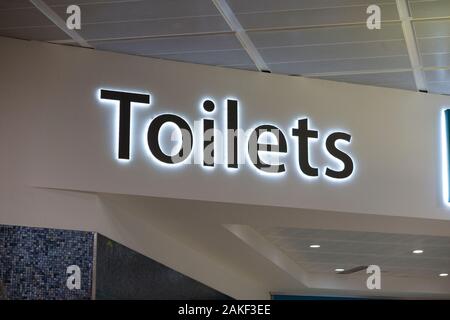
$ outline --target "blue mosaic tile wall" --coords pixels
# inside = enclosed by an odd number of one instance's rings
[[[13,299],[91,299],[92,293],[92,283],[94,247],[94,233],[77,231],[9,226],[0,225],[0,298]],[[69,265],[76,265],[80,267],[81,273],[81,289],[69,289],[66,284],[67,278],[71,275],[65,274]]]

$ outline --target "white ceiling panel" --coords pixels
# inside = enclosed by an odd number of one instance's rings
[[[51,21],[38,10],[35,8],[28,7],[30,8],[19,9],[5,10],[0,10],[0,33],[2,29],[21,28],[43,26],[50,26],[52,25]]]
[[[67,17],[66,10],[68,4],[76,3],[81,4],[81,17],[82,27],[79,33],[87,40],[97,39],[147,37],[170,35],[180,35],[204,33],[218,33],[231,31],[211,1],[207,0],[170,0],[94,1],[72,1],[44,0],[64,21]],[[53,23],[28,2],[26,8],[22,2],[17,6],[21,9],[0,10],[0,35],[8,35],[15,34],[13,29],[20,29],[16,33],[22,35],[28,35],[30,39],[41,40],[61,40],[61,37],[53,37],[44,36],[32,38],[35,33],[31,32],[27,33],[24,28],[54,27]],[[10,4],[4,4],[4,7],[14,7]]]
[[[438,20],[436,21],[422,21],[414,22],[414,27],[416,31],[418,47],[421,57],[423,67],[428,68],[438,67],[441,68],[450,68],[450,20]],[[430,92],[439,93],[450,93],[446,86],[438,84],[428,83],[429,89]],[[446,78],[446,73],[440,72],[439,81],[450,81],[450,78]],[[427,81],[436,81],[434,76],[428,72],[428,76],[432,78]]]
[[[411,13],[413,18],[421,18],[450,17],[450,1],[446,0],[410,0],[409,5],[411,9]]]
[[[232,34],[218,34],[216,35],[207,35],[176,37],[154,38],[114,41],[94,42],[90,43],[98,49],[141,55],[167,54],[180,53],[184,52],[188,53],[206,51],[220,51],[234,49],[243,49],[236,37]]]
[[[241,49],[236,50],[221,51],[201,52],[182,53],[164,54],[156,54],[150,56],[171,60],[188,62],[220,66],[244,66],[245,69],[248,69],[245,66],[251,65],[252,62],[245,50]]]
[[[270,64],[269,65],[271,72],[295,75],[300,75],[321,73],[340,72],[362,71],[367,70],[399,69],[406,69],[410,68],[410,62],[407,55],[402,55],[400,56],[381,57],[371,58],[332,60],[307,61],[301,62],[294,62]]]
[[[450,37],[439,37],[437,38],[424,38],[418,39],[418,42],[419,52],[423,54],[434,54],[439,53],[441,54],[450,52]]]
[[[262,56],[267,63],[287,62],[296,61],[319,60],[347,59],[356,58],[382,57],[391,56],[407,55],[406,43],[402,40],[392,40],[394,41],[379,42],[357,43],[326,45],[302,46],[283,47],[273,48],[267,48],[259,50]]]
[[[328,76],[324,77],[324,76],[318,77],[327,80],[337,81],[350,83],[370,85],[384,87],[401,89],[410,90],[415,90],[415,83],[412,71],[404,71],[402,72],[391,72],[370,74],[370,73],[365,74],[345,75]]]
[[[46,41],[65,40],[69,38],[64,32],[55,25],[45,16],[41,12],[31,5],[29,1],[12,1],[0,0],[0,36],[4,36],[21,39],[30,39],[40,41]]]
[[[414,21],[413,23],[416,35],[418,38],[435,37],[450,36],[450,20],[438,20],[434,21]]]
[[[29,1],[30,0],[4,0],[0,1],[0,10],[8,9],[12,9],[23,8],[32,7],[32,6]]]
[[[107,3],[123,2],[127,2],[131,3],[135,2],[150,1],[148,0],[44,0],[47,5],[52,6],[66,6],[72,4],[82,5],[85,4],[90,4],[94,3],[97,4],[102,3],[109,4]]]
[[[428,84],[429,92],[439,94],[443,94],[450,95],[450,78],[449,81],[445,82],[435,82],[429,81]]]
[[[227,0],[235,13],[244,13],[266,11],[282,11],[295,10],[336,8],[337,7],[345,7],[360,6],[367,7],[372,4],[382,5],[385,4],[395,4],[395,0],[275,0]]]
[[[431,70],[425,71],[425,74],[427,81],[434,82],[445,82],[450,81],[450,70],[440,69],[442,70]]]
[[[245,29],[287,28],[300,27],[306,27],[324,25],[344,24],[355,23],[366,23],[368,15],[366,13],[367,6],[351,6],[347,7],[341,7],[314,9],[279,11],[235,14]],[[382,20],[398,20],[398,15],[395,4],[386,4],[380,6],[382,11]]]
[[[137,2],[148,1],[146,0],[44,0],[47,5],[52,6],[66,6],[74,4],[81,5],[96,3],[96,4],[103,3],[126,2],[132,3],[133,2]],[[30,2],[30,0],[0,0],[0,10],[5,9],[30,8],[34,7]]]
[[[86,40],[118,39],[123,38],[150,37],[157,37],[179,35],[188,35],[206,33],[213,33],[228,32],[228,27],[224,20],[218,16],[204,16],[206,17],[183,18],[171,19],[116,22],[85,24],[79,32]]]
[[[221,17],[219,13],[212,2],[209,0],[143,0],[139,1],[115,1],[111,2],[83,1],[80,6],[82,14],[83,23],[119,22],[120,21],[136,21],[148,19],[159,19],[157,20],[180,18],[190,17],[213,16]],[[66,5],[56,6],[51,6],[53,10],[62,17],[66,17],[66,11],[67,1],[53,1],[53,3],[66,3]],[[50,1],[45,2],[50,5]],[[74,4],[78,2],[73,1]]]
[[[382,29],[378,30],[369,30],[364,26],[352,26],[330,27],[292,30],[259,32],[248,32],[249,36],[257,48],[280,47],[286,47],[299,45],[330,44],[358,42],[382,41],[391,40],[403,40],[403,33],[400,23],[390,23],[384,25]]]
[[[450,53],[440,53],[438,54],[422,54],[422,65],[425,67],[437,67],[450,68]]]

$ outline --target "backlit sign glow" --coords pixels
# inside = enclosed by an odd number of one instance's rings
[[[311,128],[309,118],[305,117],[295,120],[294,127],[284,131],[279,127],[273,124],[259,124],[245,131],[240,127],[239,114],[239,100],[234,98],[227,98],[224,103],[224,124],[218,127],[212,116],[217,108],[216,103],[210,99],[203,100],[201,107],[205,118],[201,119],[201,129],[199,130],[180,115],[169,113],[159,114],[152,118],[145,130],[144,134],[147,151],[158,162],[168,167],[186,164],[193,158],[193,163],[206,168],[212,168],[220,164],[231,170],[236,170],[243,165],[250,165],[260,173],[274,175],[283,175],[287,170],[287,163],[283,161],[288,154],[295,153],[297,160],[296,169],[304,176],[311,178],[316,178],[322,175],[329,179],[336,181],[342,181],[351,177],[354,171],[354,162],[351,156],[343,148],[348,147],[352,138],[350,134],[342,131],[330,131],[325,137],[321,137],[319,131]],[[114,139],[117,139],[117,159],[121,161],[131,161],[132,151],[130,147],[134,138],[132,134],[132,117],[133,105],[150,106],[150,94],[103,89],[99,89],[99,98],[100,102],[115,102],[117,109],[118,123]],[[330,160],[330,164],[320,168],[314,166],[310,160],[310,145],[313,141],[322,142],[323,150]],[[161,145],[160,136],[168,125],[175,129],[172,138],[178,142],[174,150],[168,152],[164,145]],[[195,145],[200,149],[200,161],[197,156],[191,157]],[[240,152],[246,153],[243,157]]]

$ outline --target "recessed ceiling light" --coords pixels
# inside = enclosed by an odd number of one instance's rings
[[[337,268],[336,267],[335,272],[342,272],[346,270],[342,268],[341,268]]]
[[[418,249],[411,251],[415,254],[421,254],[425,251]]]
[[[442,273],[438,275],[441,277],[447,277],[448,275],[448,273]]]
[[[320,248],[321,246],[317,244],[312,244],[308,247],[313,248]]]

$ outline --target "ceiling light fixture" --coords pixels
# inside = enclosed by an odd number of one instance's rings
[[[440,273],[439,276],[442,277],[447,277],[448,275],[448,273]]]
[[[308,247],[313,248],[320,248],[321,246],[317,244],[312,244]]]
[[[336,267],[335,272],[339,272],[337,273],[345,271],[345,269],[341,268],[337,268]]]
[[[421,254],[425,251],[418,249],[414,250],[413,249],[412,253],[417,254]]]

